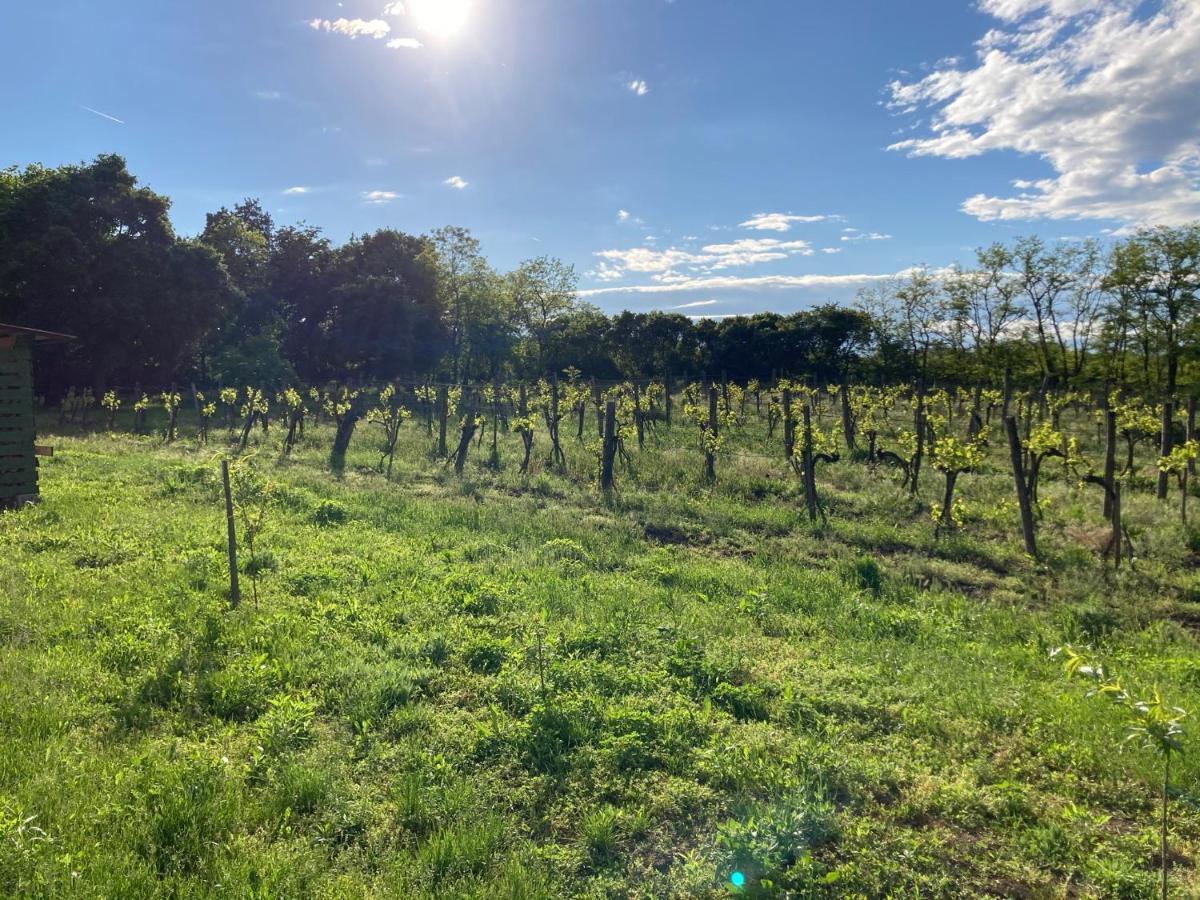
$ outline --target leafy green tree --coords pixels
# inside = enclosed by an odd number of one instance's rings
[[[1183,343],[1195,325],[1200,305],[1200,223],[1176,228],[1162,226],[1143,230],[1114,248],[1106,286],[1124,297],[1136,312],[1135,320],[1141,330],[1145,380],[1150,383],[1150,361],[1154,346],[1161,346],[1166,365],[1164,390],[1167,396],[1175,395]]]
[[[514,309],[524,331],[532,343],[531,366],[534,373],[547,375],[555,337],[561,326],[563,318],[575,308],[578,278],[574,268],[557,259],[544,256],[522,263],[508,278],[509,293]]]
[[[104,155],[89,164],[4,170],[0,175],[0,319],[71,333],[78,338],[39,370],[44,380],[53,383],[89,382],[99,397],[115,382],[166,382],[178,376],[189,364],[200,342],[234,304],[235,294],[218,254],[198,242],[178,239],[168,219],[169,200],[139,185],[120,156]]]

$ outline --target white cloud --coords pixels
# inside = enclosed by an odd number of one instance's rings
[[[803,240],[783,241],[771,238],[753,239],[748,238],[726,243],[707,244],[695,252],[675,247],[660,249],[645,247],[601,250],[595,254],[601,261],[596,271],[589,274],[601,280],[614,280],[630,273],[651,275],[654,280],[665,281],[690,278],[731,268],[784,260],[794,256],[809,256],[814,252],[808,242]]]
[[[731,243],[713,244],[703,246],[703,252],[712,258],[705,266],[706,271],[713,271],[745,265],[782,260],[794,255],[808,256],[813,252],[808,241],[797,240],[784,242],[774,239],[741,239]]]
[[[636,96],[644,96],[650,91],[646,81],[640,79],[636,79],[629,82],[628,87]]]
[[[393,39],[388,41],[386,46],[391,49],[421,49],[424,45],[418,40],[414,38],[406,37]]]
[[[843,234],[839,239],[844,242],[871,241],[884,241],[892,239],[892,235],[876,232],[860,232],[856,229],[847,229],[847,233]]]
[[[918,82],[890,84],[892,108],[932,114],[926,135],[898,142],[891,147],[915,155],[959,159],[996,151],[1014,151],[1046,161],[1054,175],[1014,182],[1014,193],[1002,197],[981,193],[964,200],[962,210],[983,220],[1110,219],[1131,223],[1177,224],[1200,218],[1200,64],[1200,4],[1194,0],[1162,0],[1151,7],[1137,0],[981,0],[980,8],[1001,23],[978,40],[975,64],[941,66]]]
[[[620,222],[624,222],[630,219],[631,215],[628,211],[624,209],[619,209],[617,215],[617,220]]]
[[[370,190],[372,191],[363,192],[362,197],[366,203],[374,205],[380,205],[388,203],[396,199],[400,196],[397,192],[385,190]]]
[[[452,188],[459,190],[465,189],[469,183],[459,176],[455,175],[448,178],[442,183]]]
[[[269,101],[276,101],[282,99],[282,93],[277,90],[255,90],[253,96],[260,100]]]
[[[842,252],[843,248],[837,247],[826,247],[821,249],[820,253],[829,254],[836,254]]]
[[[851,290],[897,277],[897,273],[887,274],[804,275],[780,275],[747,277],[727,276],[716,276],[676,279],[661,283],[598,288],[580,291],[579,297],[591,297],[616,294],[654,294],[675,292],[720,290],[843,289]]]
[[[763,231],[764,230],[783,232],[789,231],[793,224],[805,224],[825,221],[828,217],[821,215],[814,215],[808,216],[779,213],[759,213],[739,224],[740,228]]]
[[[677,310],[688,309],[708,306],[717,304],[719,301],[715,299],[709,299],[686,303],[671,307],[669,309]]]
[[[301,195],[311,193],[311,188],[306,186],[292,186],[283,191],[284,195]]]
[[[309,22],[309,26],[315,30],[322,30],[346,35],[353,39],[363,36],[375,39],[382,39],[390,32],[391,28],[387,22],[379,19],[366,20],[357,18],[353,19],[340,18],[335,20],[316,18]]]
[[[406,10],[404,4],[400,2],[394,2],[387,5],[384,9],[383,14],[393,16],[401,16],[406,14]]]

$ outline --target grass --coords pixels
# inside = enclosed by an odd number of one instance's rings
[[[818,470],[829,525],[808,525],[798,484],[757,422],[729,435],[714,488],[704,484],[693,430],[658,428],[605,506],[591,482],[595,461],[565,428],[568,474],[547,472],[543,437],[530,475],[519,477],[520,438],[502,434],[500,469],[486,468],[486,440],[459,481],[431,458],[423,424],[405,425],[391,483],[375,472],[377,435],[362,425],[341,479],[326,470],[331,428],[311,426],[291,459],[277,460],[279,434],[256,435],[259,471],[272,480],[275,500],[258,541],[260,603],[229,611],[216,446],[60,428],[46,415],[57,455],[43,463],[43,504],[0,517],[0,894],[42,897],[722,897],[740,871],[746,896],[1155,896],[1157,863],[1156,760],[1128,744],[1105,706],[1066,680],[1049,651],[1067,642],[1090,645],[1131,686],[1160,686],[1173,704],[1200,709],[1199,598],[1195,535],[1143,490],[1125,499],[1138,561],[1115,575],[1094,552],[1104,533],[1097,491],[1069,485],[1051,462],[1043,477],[1042,566],[1023,557],[1004,448],[994,444],[987,469],[961,477],[965,529],[935,542],[928,509],[898,488],[896,474],[844,461]],[[1200,891],[1197,759],[1186,753],[1176,767],[1171,833],[1173,886],[1181,896]],[[922,497],[938,496],[938,473],[927,472]]]

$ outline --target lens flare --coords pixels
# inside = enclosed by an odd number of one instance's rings
[[[448,37],[461,30],[465,25],[469,16],[472,0],[408,0],[408,8],[420,29],[440,37]]]

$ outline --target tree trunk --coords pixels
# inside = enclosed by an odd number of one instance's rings
[[[459,440],[455,455],[454,471],[457,476],[461,476],[463,472],[470,447],[476,428],[476,423],[474,411],[470,404],[464,399],[463,407],[465,412]]]
[[[365,394],[361,394],[351,402],[350,408],[338,425],[330,458],[331,468],[336,472],[344,471],[345,457],[358,420],[363,416],[367,402]]]

